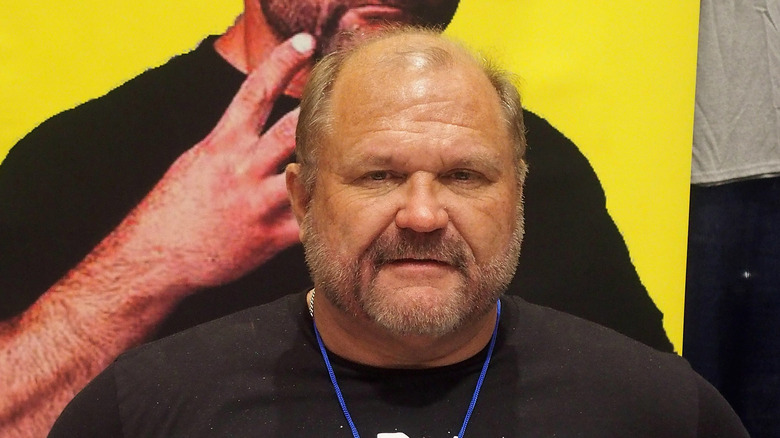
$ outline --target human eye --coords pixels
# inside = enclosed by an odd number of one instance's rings
[[[372,171],[368,173],[363,177],[368,180],[378,182],[385,181],[390,178],[390,172],[382,170],[378,170],[376,171]]]
[[[450,178],[457,181],[469,181],[473,180],[475,176],[474,175],[473,173],[465,170],[457,170],[450,172]]]
[[[368,188],[378,188],[382,187],[386,188],[398,183],[401,179],[401,176],[389,170],[372,170],[364,173],[357,179],[356,184]]]
[[[467,169],[455,169],[445,174],[445,178],[448,182],[460,185],[478,185],[486,181],[485,177],[480,173],[476,171]]]

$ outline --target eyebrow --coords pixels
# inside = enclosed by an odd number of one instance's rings
[[[500,164],[496,154],[482,153],[472,153],[468,156],[454,158],[445,162],[447,168],[463,168],[482,169],[492,173],[500,173]],[[367,166],[388,167],[398,162],[398,157],[391,153],[379,155],[365,153],[367,154],[361,154],[353,160],[351,160],[351,164],[355,164]]]

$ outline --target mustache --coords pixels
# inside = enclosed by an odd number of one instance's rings
[[[429,260],[447,264],[465,273],[470,260],[468,248],[464,241],[454,236],[443,233],[423,234],[402,230],[397,234],[382,234],[370,245],[366,252],[366,256],[376,270],[389,263],[404,259]]]

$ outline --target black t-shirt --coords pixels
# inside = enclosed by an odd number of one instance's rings
[[[268,305],[250,309],[132,350],[123,355],[72,401],[54,427],[50,436],[161,437],[249,436],[260,437],[352,437],[328,375],[315,338],[304,295],[295,294]],[[471,437],[747,437],[738,418],[718,393],[676,355],[659,352],[602,327],[547,308],[529,304],[516,297],[506,297],[490,366],[465,435]],[[354,363],[330,353],[331,362],[349,412],[361,437],[373,437],[380,433],[402,432],[411,437],[452,437],[459,432],[488,348],[472,358],[449,366],[421,370],[383,369]]]
[[[214,51],[212,36],[191,53],[173,58],[161,67],[150,70],[103,96],[48,119],[11,149],[0,170],[0,319],[7,319],[24,311],[46,290],[86,256],[154,186],[177,157],[205,137],[216,124],[245,78]],[[526,232],[518,272],[507,292],[605,325],[662,350],[672,351],[662,326],[662,316],[642,286],[621,235],[606,210],[605,195],[591,166],[575,145],[543,119],[526,110],[530,171],[525,190]],[[188,297],[165,320],[155,336],[160,337],[251,306],[272,301],[287,292],[304,290],[310,283],[300,245],[295,245],[234,283],[206,290]],[[278,101],[266,127],[298,104],[296,100],[283,97]]]

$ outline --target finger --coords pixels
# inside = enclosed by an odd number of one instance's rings
[[[275,48],[271,53],[268,58],[254,68],[242,85],[227,111],[226,116],[233,120],[243,119],[255,132],[264,122],[274,102],[289,84],[294,75],[310,61],[314,50],[315,44],[314,38],[310,34],[300,33]]]
[[[299,243],[299,227],[293,216],[287,212],[286,214],[282,214],[274,218],[273,222],[266,225],[270,228],[262,230],[258,240],[263,242],[263,245],[257,248],[259,257],[261,263],[294,244]]]
[[[295,148],[295,132],[300,109],[296,108],[285,115],[270,128],[267,132],[263,134],[254,153],[262,157],[256,161],[263,164],[257,168],[260,176],[275,173],[280,166],[286,162],[293,153]]]
[[[299,242],[299,233],[300,229],[298,223],[292,214],[290,214],[280,219],[280,223],[274,226],[278,233],[279,246],[288,247]]]
[[[255,211],[264,211],[268,212],[276,210],[289,210],[289,200],[286,187],[286,178],[284,174],[277,174],[265,178],[261,184],[261,188],[256,195],[255,200]],[[280,213],[280,211],[275,211],[275,213]]]

